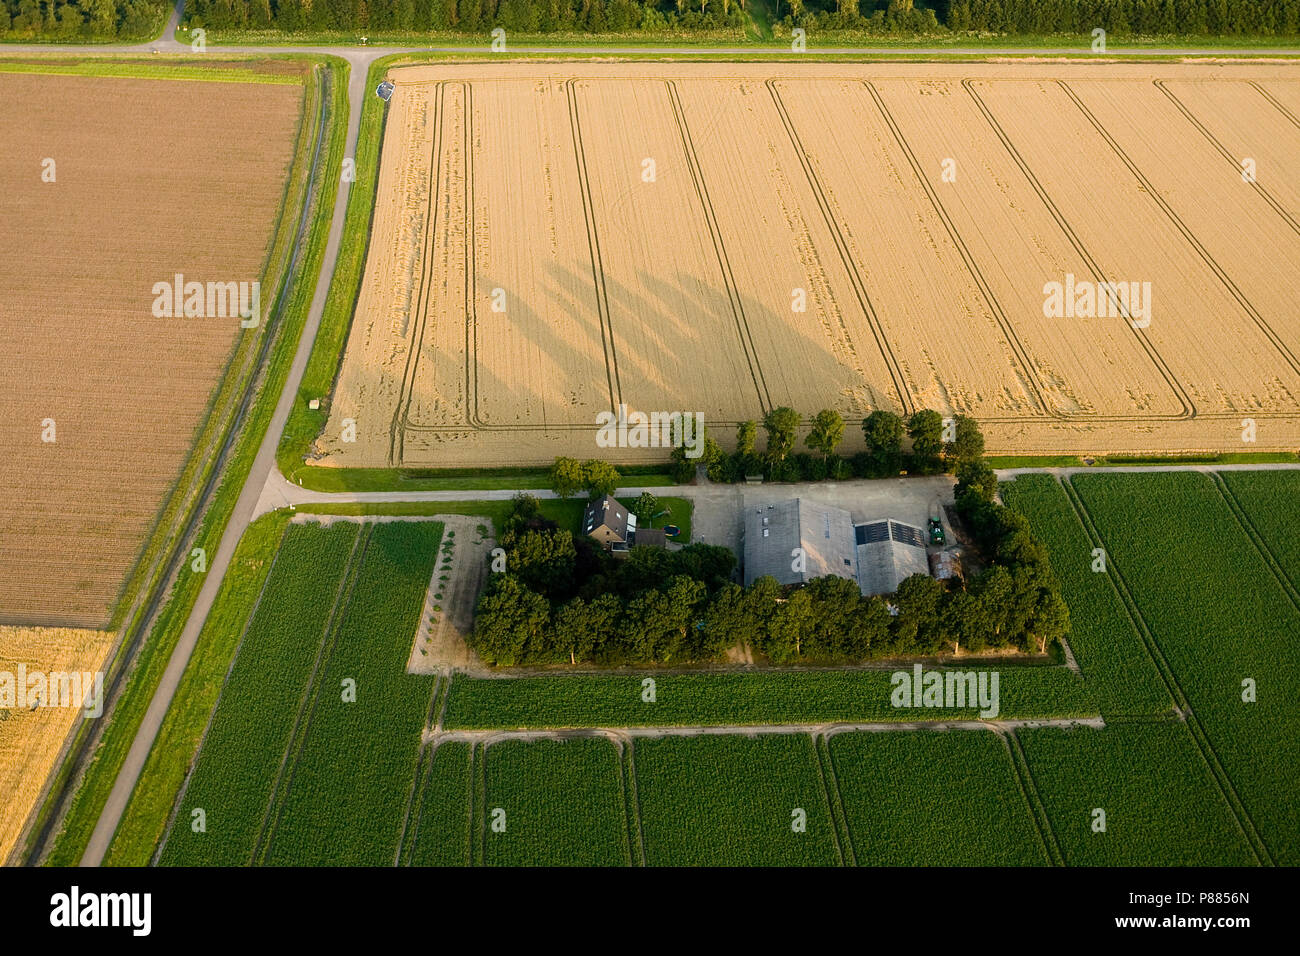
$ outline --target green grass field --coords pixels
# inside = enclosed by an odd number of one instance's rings
[[[1048,861],[1005,743],[995,733],[979,731],[838,734],[828,743],[858,865],[980,866],[1046,865]]]

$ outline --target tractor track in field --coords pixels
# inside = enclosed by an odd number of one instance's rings
[[[1195,713],[1173,670],[1131,591],[1122,571],[1107,552],[1106,573],[1119,596],[1126,613],[1143,642],[1185,723],[1206,767],[1233,815],[1241,832],[1257,861],[1262,864],[1273,865],[1274,861],[1267,845],[1260,835],[1249,812],[1217,754],[1204,727]],[[1087,536],[1094,546],[1104,548],[1105,544],[1081,495],[1069,479],[1060,482]]]

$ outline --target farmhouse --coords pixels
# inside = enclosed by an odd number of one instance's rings
[[[834,575],[856,581],[863,595],[892,594],[907,576],[929,573],[924,533],[919,528],[891,518],[855,525],[848,510],[803,499],[791,500],[746,508],[744,542],[745,584],[750,586],[760,577],[771,576],[783,585],[802,584],[816,578]]]
[[[608,495],[590,503],[585,510],[583,524],[584,533],[599,543],[607,550],[625,550],[631,546],[636,533],[636,516],[614,498]]]

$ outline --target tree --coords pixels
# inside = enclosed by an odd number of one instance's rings
[[[884,410],[875,410],[863,421],[862,426],[872,477],[884,477],[892,474],[896,475],[901,467],[902,455],[901,451],[904,428],[903,420],[892,412]]]
[[[963,415],[957,415],[954,419],[954,441],[945,445],[945,456],[951,465],[958,467],[981,461],[984,455],[985,441],[977,422],[973,418]]]
[[[777,604],[768,622],[766,637],[762,649],[775,664],[784,664],[799,659],[803,652],[803,643],[814,622],[813,595],[807,588],[800,588],[782,603]]]
[[[757,424],[753,419],[741,423],[737,428],[736,443],[736,454],[745,457],[752,457],[756,452]]]
[[[576,551],[573,534],[567,530],[549,532],[529,531],[518,538],[508,555],[508,569],[526,587],[545,596],[550,600],[563,599],[569,596],[574,586]]]
[[[992,467],[982,460],[965,462],[957,466],[956,475],[958,479],[955,492],[959,497],[968,489],[976,494],[985,502],[992,502],[997,493],[998,487],[997,477]]]
[[[942,469],[941,455],[944,449],[943,434],[943,421],[938,412],[926,409],[915,412],[907,421],[907,430],[912,442],[912,450],[910,470],[922,474],[936,474]]]
[[[657,512],[659,503],[657,497],[649,492],[642,492],[637,498],[632,510],[637,519],[638,527],[651,527],[653,517]]]
[[[810,432],[805,440],[807,446],[815,451],[820,451],[824,459],[834,455],[844,435],[845,423],[841,415],[833,409],[823,409],[817,413],[812,420]]]
[[[582,464],[583,476],[583,484],[588,494],[590,500],[594,501],[612,494],[617,488],[621,477],[614,466],[602,460],[592,459]]]
[[[551,469],[550,476],[551,490],[561,498],[567,498],[573,496],[584,486],[586,479],[586,471],[583,465],[575,459],[567,457],[557,457]]]
[[[624,609],[621,600],[614,594],[603,594],[589,602],[578,598],[561,607],[555,614],[552,641],[557,648],[568,652],[570,663],[598,660],[604,656],[616,633],[616,624]]]
[[[550,608],[545,598],[530,591],[511,574],[494,574],[477,603],[471,643],[486,663],[507,667],[522,663],[531,644],[535,653],[542,650],[541,638],[549,620]]]
[[[897,650],[901,652],[912,652],[931,653],[937,649],[937,638],[940,602],[943,595],[943,587],[939,582],[925,574],[918,573],[905,578],[900,584],[894,600],[899,612],[894,619],[893,630]]]
[[[796,432],[802,420],[800,414],[788,407],[779,407],[770,410],[764,417],[763,426],[767,433],[767,441],[766,452],[768,460],[774,462],[783,461],[795,445]]]
[[[704,656],[717,657],[730,648],[740,646],[753,635],[753,628],[745,589],[734,583],[728,583],[715,594],[704,611],[703,616],[704,627],[700,648]]]

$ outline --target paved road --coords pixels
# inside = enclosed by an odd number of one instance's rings
[[[112,790],[83,857],[81,865],[98,865],[103,859],[180,681],[238,542],[249,522],[279,495],[288,503],[386,501],[508,500],[514,491],[401,492],[324,494],[300,488],[285,481],[275,466],[275,451],[296,395],[320,322],[341,241],[350,184],[342,182],[334,206],[327,245],[306,324],[289,375],[272,420],[215,555],[211,558],[205,582]],[[354,157],[369,65],[378,58],[397,53],[473,53],[474,47],[436,47],[222,46],[208,48],[208,55],[305,53],[338,56],[349,62],[349,116],[345,155]],[[160,40],[145,44],[91,47],[34,45],[0,47],[0,56],[117,55],[128,53],[189,54],[191,47],[174,39],[185,0],[178,0]],[[512,48],[507,53],[595,56],[651,54],[708,56],[763,53],[784,54],[782,48],[640,47],[619,46],[574,48],[537,46]],[[1058,55],[1075,51],[1045,48],[988,48],[969,51],[943,47],[919,48],[828,48],[811,50],[818,56],[869,57],[923,56],[968,52],[977,55]],[[1178,55],[1183,56],[1300,55],[1300,49],[1280,48],[1247,50],[1218,48],[1113,48],[1106,56]],[[684,497],[734,494],[734,487],[675,487],[671,493]],[[632,487],[620,492],[635,495],[643,489]],[[539,497],[552,497],[550,491],[537,491]],[[648,489],[663,494],[664,488]]]
[[[81,861],[82,865],[99,865],[105,854],[214,601],[238,541],[256,513],[256,507],[267,479],[276,469],[275,456],[281,434],[297,394],[323,312],[341,240],[350,183],[340,183],[324,255],[309,313],[291,369],[273,416],[217,550],[210,560],[205,581],[157,690],[138,731]],[[349,78],[349,111],[345,155],[354,157],[359,131],[361,106],[366,90],[366,71],[353,68]]]

